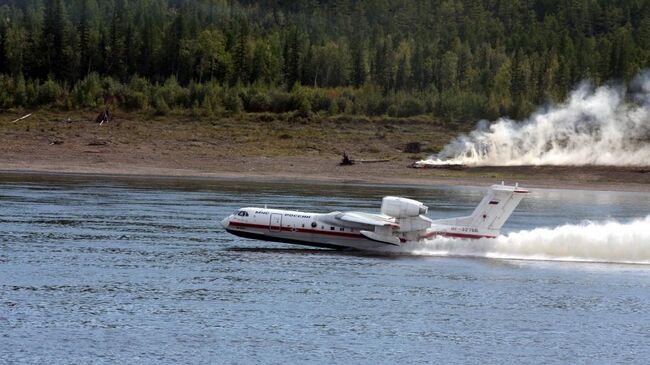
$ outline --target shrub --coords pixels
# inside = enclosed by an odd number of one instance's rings
[[[97,73],[91,73],[85,78],[77,83],[74,87],[72,93],[73,99],[75,106],[84,107],[89,107],[94,108],[103,103],[103,92],[101,79]]]
[[[421,101],[413,97],[410,97],[400,102],[398,106],[396,115],[394,116],[401,117],[407,117],[419,115],[424,114],[425,110],[425,104]]]
[[[278,113],[283,113],[293,109],[291,109],[292,98],[290,94],[286,92],[278,90],[276,90],[270,93],[271,103],[271,108],[273,112]]]
[[[188,85],[189,97],[192,102],[192,108],[198,107],[202,103],[205,98],[206,92],[206,84],[197,83],[193,81]]]
[[[221,87],[215,82],[210,82],[205,84],[203,88],[204,94],[203,100],[201,102],[201,107],[207,115],[220,114],[223,110],[223,99]]]
[[[351,100],[344,96],[340,96],[336,101],[337,107],[340,113],[348,114],[352,114],[353,109],[353,105]]]
[[[297,110],[301,115],[306,117],[311,115],[312,111],[312,107],[309,101],[309,89],[302,86],[297,83],[291,91],[291,99],[289,107],[289,110]]]
[[[121,95],[124,88],[122,84],[110,77],[103,77],[101,81],[102,94],[104,98],[109,97],[117,96]]]
[[[393,104],[392,104],[387,108],[386,113],[390,116],[397,116],[398,112],[398,109],[397,105]]]
[[[328,109],[328,114],[332,116],[335,115],[339,114],[338,103],[334,102],[330,102],[330,105]]]
[[[223,104],[226,110],[234,114],[242,113],[243,107],[243,103],[240,97],[237,89],[230,89],[225,92]]]
[[[124,107],[128,110],[134,111],[135,110],[144,110],[148,109],[148,98],[146,94],[141,91],[133,90],[129,88],[125,93],[123,103]]]
[[[327,93],[326,90],[320,89],[309,89],[308,97],[313,111],[315,112],[324,111],[330,111],[332,104],[332,100]]]
[[[372,116],[377,116],[386,114],[389,106],[387,99],[377,90],[368,91],[367,95],[365,91],[360,91],[360,97],[364,99],[364,103],[367,105],[367,109],[365,110],[365,114]]]
[[[179,85],[175,77],[173,76],[168,78],[163,85],[157,87],[159,94],[164,100],[167,105],[171,107],[182,107],[186,108],[191,105],[190,100],[190,94],[188,89],[183,87]]]
[[[170,108],[165,100],[164,96],[160,92],[156,92],[154,99],[153,105],[155,110],[156,115],[165,115],[169,113],[170,112]]]
[[[26,106],[28,102],[27,89],[25,80],[23,75],[21,73],[15,82],[14,98],[14,102],[16,106]]]
[[[13,99],[11,91],[11,78],[7,75],[0,74],[0,107],[4,108],[8,108],[12,107],[13,103]]]
[[[34,80],[29,80],[27,83],[26,88],[27,105],[34,105],[37,103],[38,95],[38,82]]]
[[[144,93],[148,93],[148,92],[151,87],[151,85],[148,80],[144,78],[137,75],[134,75],[130,80],[128,86],[129,89],[133,91],[138,91]]]
[[[266,93],[258,93],[251,96],[248,103],[246,110],[252,112],[268,112],[272,110],[272,101],[270,96]]]
[[[310,103],[308,99],[304,98],[300,100],[300,104],[298,107],[298,111],[297,115],[303,117],[311,117],[312,115],[312,108]]]
[[[438,107],[439,114],[452,119],[464,117],[472,117],[484,113],[488,113],[492,112],[494,115],[498,115],[498,111],[492,110],[486,108],[487,102],[487,98],[481,95],[474,93],[469,93],[451,90],[440,93],[440,101]]]
[[[62,92],[61,88],[53,79],[49,79],[38,86],[38,103],[42,105],[54,103],[58,99]]]

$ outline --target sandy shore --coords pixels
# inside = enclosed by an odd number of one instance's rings
[[[500,172],[500,168],[480,168],[506,177],[494,178],[483,176],[472,176],[472,169],[465,170],[469,177],[420,176],[397,176],[391,173],[380,176],[373,174],[361,176],[344,172],[338,175],[323,174],[287,173],[279,171],[237,172],[206,172],[201,170],[136,166],[96,167],[85,167],[57,165],[57,167],[36,165],[22,166],[1,164],[0,175],[18,177],[22,176],[59,177],[98,177],[110,179],[126,179],[190,180],[251,181],[288,183],[327,183],[350,184],[404,185],[423,186],[446,185],[485,186],[503,181],[510,184],[517,182],[522,186],[530,188],[615,191],[650,192],[650,182],[638,182],[610,181],[610,176],[601,179],[600,174],[587,171],[579,172],[580,177],[588,176],[588,180],[567,181],[563,178],[554,178],[555,174],[564,174],[563,169],[544,166],[545,171],[529,173],[524,179],[519,175],[532,168],[526,167],[520,169],[508,168],[510,170],[520,170],[512,173],[518,177],[506,178],[510,174]],[[613,174],[627,175],[630,171],[618,171]]]
[[[0,115],[0,172],[6,174],[91,174],[108,176],[285,181],[427,185],[452,184],[482,186],[503,181],[510,183],[518,182],[526,187],[632,191],[650,191],[650,168],[628,167],[565,167],[543,166],[466,168],[458,170],[408,168],[412,162],[428,155],[427,151],[416,154],[401,152],[408,141],[420,141],[425,148],[439,148],[457,133],[432,122],[422,121],[368,121],[346,124],[339,121],[274,121],[263,123],[253,120],[218,119],[214,120],[183,120],[122,117],[102,127],[91,122],[92,115],[81,113],[67,117],[59,113],[10,124],[16,114]],[[338,166],[343,150],[356,159],[390,158],[389,162],[356,164],[352,166]]]

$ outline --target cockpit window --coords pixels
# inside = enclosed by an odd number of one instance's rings
[[[250,215],[245,211],[239,211],[237,214],[238,216],[247,217]]]

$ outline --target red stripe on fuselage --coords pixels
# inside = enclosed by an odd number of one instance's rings
[[[425,235],[421,236],[421,238],[430,238],[435,236],[439,236],[455,238],[480,239],[483,238],[496,238],[496,236],[484,235],[478,235],[462,233],[442,232],[432,232]]]
[[[272,232],[282,231],[287,232],[294,232],[303,233],[318,234],[354,238],[366,238],[360,234],[349,233],[334,231],[330,231],[310,229],[303,228],[285,227],[281,227],[273,226],[271,231],[269,225],[254,224],[248,223],[230,221],[229,224],[235,227],[244,227],[264,229],[269,230]]]

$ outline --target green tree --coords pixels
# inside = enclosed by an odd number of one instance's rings
[[[285,71],[285,82],[288,90],[291,90],[296,83],[300,80],[300,58],[301,54],[300,49],[300,45],[298,35],[298,31],[294,29],[294,30],[290,32],[288,38],[285,43],[284,59]]]
[[[387,93],[392,87],[392,77],[393,57],[393,53],[390,39],[384,39],[376,48],[373,67],[373,82],[374,82],[383,89],[384,93]]]
[[[233,78],[234,83],[242,82],[247,84],[249,80],[249,64],[248,55],[249,51],[248,42],[248,28],[245,22],[243,22],[237,35],[237,39],[234,51],[233,60],[234,69]]]
[[[512,63],[510,59],[506,59],[499,67],[494,77],[494,83],[489,98],[489,109],[494,118],[501,115],[506,115],[510,113],[513,102],[511,93],[512,67]]]
[[[299,83],[311,87],[302,91],[311,109],[320,111],[404,115],[423,110],[452,118],[473,119],[498,116],[503,113],[521,117],[547,99],[562,100],[581,78],[600,83],[612,78],[628,80],[650,64],[650,3],[646,0],[624,1],[569,0],[501,1],[459,0],[420,1],[416,0],[254,1],[246,0],[10,0],[0,4],[0,89],[3,108],[25,101],[13,94],[19,83],[29,104],[55,101],[53,105],[70,107],[71,101],[90,106],[89,98],[77,97],[87,85],[86,75],[95,72],[110,94],[118,94],[129,108],[149,108],[206,107],[206,113],[222,113],[228,109],[237,109],[239,99],[247,109],[284,111],[296,109],[288,91]],[[161,83],[173,76],[179,88],[191,91],[181,104],[169,100],[156,90],[174,85]],[[129,91],[140,82],[130,83],[136,73],[152,87]]]
[[[126,33],[129,26],[128,22],[129,18],[127,14],[128,8],[127,0],[115,0],[115,4],[113,10],[110,25],[110,29],[108,57],[106,69],[108,73],[116,76],[123,80],[127,79],[128,63],[126,59],[127,49]]]
[[[6,25],[4,20],[0,19],[0,74],[4,74],[8,72],[6,52],[5,47],[6,49]]]
[[[79,42],[79,54],[81,69],[81,75],[84,76],[90,73],[91,69],[91,59],[90,55],[91,51],[90,46],[90,0],[81,0],[81,5],[79,22],[77,28],[78,28]]]
[[[222,81],[227,73],[228,59],[225,49],[225,40],[223,34],[217,30],[205,30],[200,33],[196,44],[199,60],[198,64],[199,82],[202,82],[207,75],[207,80],[213,80],[215,77]]]
[[[62,79],[69,76],[67,71],[69,68],[69,60],[67,59],[65,50],[67,37],[67,19],[63,0],[47,0],[45,7],[45,14],[42,38],[43,42],[43,52],[45,68],[48,75],[51,75],[57,79]]]
[[[4,50],[5,66],[8,74],[12,75],[16,75],[22,72],[24,67],[24,56],[26,52],[25,46],[27,38],[24,29],[13,27],[11,27],[6,30],[4,37]]]
[[[638,67],[635,63],[635,46],[634,41],[631,35],[630,26],[629,24],[620,28],[615,32],[610,65],[614,77],[620,78],[631,79]]]
[[[443,56],[440,63],[439,74],[438,78],[441,90],[443,90],[455,87],[457,85],[458,73],[458,67],[459,59],[456,53],[452,51],[447,51]]]
[[[366,82],[368,73],[367,68],[367,64],[366,55],[364,50],[360,44],[357,44],[352,51],[352,78],[354,86],[359,87]]]

